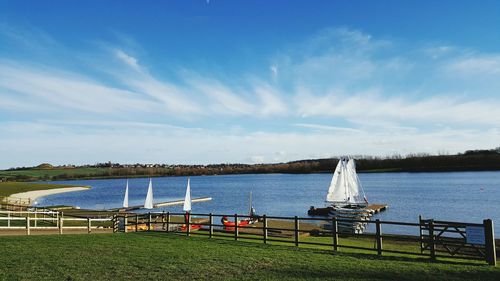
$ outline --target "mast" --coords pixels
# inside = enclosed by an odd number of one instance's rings
[[[249,194],[249,213],[251,216],[252,212],[252,206],[253,208],[252,203],[252,191],[250,191]]]

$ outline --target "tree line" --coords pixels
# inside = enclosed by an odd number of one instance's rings
[[[16,181],[55,180],[102,178],[146,177],[165,176],[185,176],[235,174],[287,173],[331,173],[337,164],[339,158],[327,158],[325,159],[313,159],[271,164],[224,164],[202,165],[155,165],[155,167],[134,166],[124,167],[120,165],[99,166],[98,169],[86,172],[78,171],[78,167],[57,170],[58,173],[49,172],[50,169],[41,169],[36,175],[16,174],[16,170],[4,171],[1,175],[4,179]],[[500,147],[492,150],[471,150],[454,155],[438,155],[416,154],[406,156],[396,155],[388,157],[354,156],[358,172],[436,172],[459,171],[477,171],[500,170]]]

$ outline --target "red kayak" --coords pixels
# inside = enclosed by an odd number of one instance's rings
[[[225,227],[235,227],[235,222],[231,221],[228,220],[226,216],[224,216],[221,221]],[[247,219],[245,220],[238,221],[238,226],[245,226],[250,224],[250,220]]]
[[[202,225],[196,224],[192,224],[191,223],[190,228],[191,226],[190,231],[202,229]],[[184,217],[186,222],[190,221],[190,216],[188,212],[186,212]],[[181,231],[186,232],[188,228],[186,224],[183,224],[181,227]]]
[[[196,230],[200,230],[198,229],[202,228],[202,225],[196,224],[192,224],[191,227],[190,231],[191,229],[191,231]],[[182,225],[181,227],[181,231],[186,232],[187,230],[187,225]]]

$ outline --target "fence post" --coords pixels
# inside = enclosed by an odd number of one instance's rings
[[[487,220],[483,220],[484,228],[485,240],[485,244],[486,250],[485,248],[486,256],[486,261],[489,265],[496,266],[496,254],[495,241],[494,232],[493,221],[490,219],[485,219]]]
[[[294,232],[295,246],[299,247],[299,221],[297,216],[295,216],[294,219]]]
[[[424,250],[423,235],[423,226],[422,215],[419,215],[419,226],[420,242],[420,248],[422,254]]]
[[[238,215],[236,214],[235,213],[234,218],[235,225],[234,230],[235,239],[237,242],[239,233],[238,224]]]
[[[123,222],[124,226],[124,233],[127,233],[128,217],[128,215],[126,214],[124,214]]]
[[[430,252],[430,256],[431,260],[435,260],[436,259],[435,246],[434,227],[434,222],[431,218],[431,220],[429,220],[429,228],[428,232],[429,232]]]
[[[59,234],[63,234],[63,212],[61,212],[61,213],[58,220],[59,221],[58,226],[59,224]]]
[[[338,250],[338,224],[336,216],[332,217],[332,227],[333,245],[333,250],[336,251]]]
[[[35,208],[34,217],[34,227],[37,227],[37,212]]]
[[[117,215],[113,215],[112,219],[112,223],[113,233],[116,233],[117,231]]]
[[[161,217],[162,221],[162,230],[165,230],[166,225],[165,220],[165,211],[162,211],[162,219]]]
[[[138,232],[139,216],[137,213],[135,216],[135,232]]]
[[[56,225],[59,229],[59,212],[57,212],[56,215]]]
[[[169,232],[170,226],[170,212],[167,212],[166,225],[166,232]]]
[[[211,213],[209,213],[209,238],[212,238],[213,236],[213,214]]]
[[[151,212],[148,212],[148,220],[147,231],[149,232],[151,229],[151,225],[152,219]]]
[[[186,213],[187,219],[186,223],[187,225],[186,232],[187,236],[190,236],[191,226],[191,216],[189,212]]]
[[[381,224],[379,219],[376,219],[376,235],[377,253],[378,255],[382,255],[382,239]]]
[[[262,216],[263,222],[263,243],[266,244],[267,242],[268,233],[267,230],[267,217],[265,214]]]
[[[91,232],[91,219],[89,216],[87,219],[87,226],[88,234],[92,233]]]
[[[8,220],[7,218],[7,226],[10,227],[11,226],[10,215],[10,211],[8,211],[7,216]]]
[[[29,235],[30,235],[30,221],[29,212],[26,217],[26,234]]]

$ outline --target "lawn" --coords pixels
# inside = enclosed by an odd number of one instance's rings
[[[92,177],[103,174],[110,169],[104,168],[79,168],[71,169],[37,169],[15,170],[10,171],[8,170],[0,171],[0,178],[14,179],[19,176],[19,180],[30,180],[34,181],[39,180],[50,180],[54,178],[52,177],[64,176],[68,178],[81,177],[85,178],[88,177]]]
[[[56,188],[75,187],[74,185],[60,184],[52,184],[38,183],[16,182],[0,182],[0,196],[8,196],[12,194],[30,191],[52,189]]]
[[[211,240],[201,237],[188,238],[173,234],[159,233],[130,233],[124,234],[28,236],[0,237],[1,252],[0,257],[0,279],[5,280],[190,280],[300,280],[305,279],[328,280],[500,280],[500,269],[484,265],[459,264],[448,262],[430,262],[422,259],[393,257],[381,257],[357,253],[334,253],[330,251],[222,240]]]

